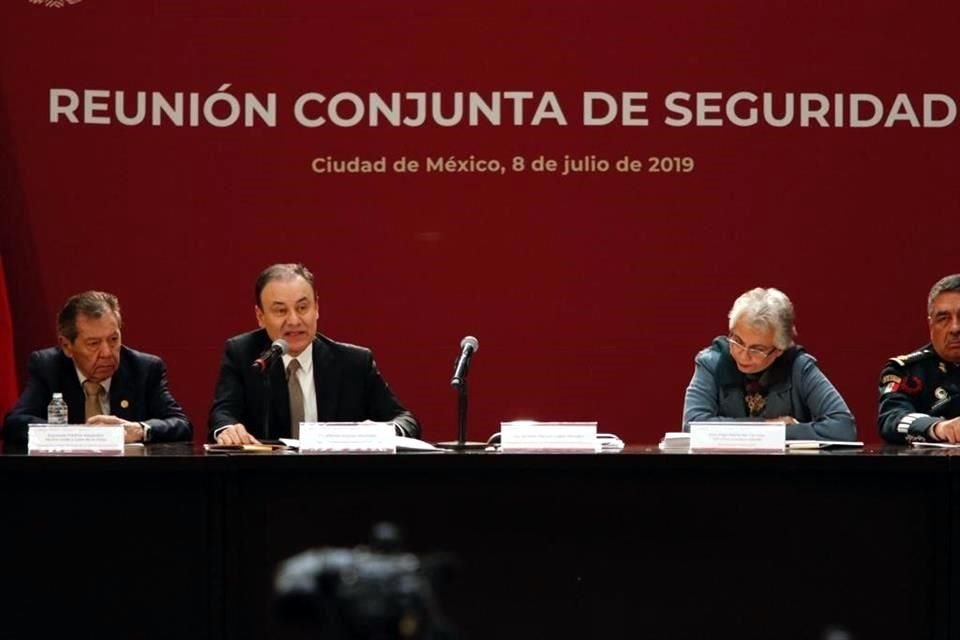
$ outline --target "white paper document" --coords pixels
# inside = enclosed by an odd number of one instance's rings
[[[915,441],[911,443],[911,446],[918,448],[960,448],[960,444],[953,444],[945,442],[921,442]]]
[[[785,447],[785,433],[786,427],[784,423],[762,422],[707,421],[707,422],[690,422],[690,450],[717,451],[783,451]]]
[[[60,425],[30,424],[28,430],[28,453],[33,454],[41,453],[108,454],[122,454],[124,450],[124,428],[120,425]]]
[[[300,428],[299,448],[301,452],[313,451],[320,452],[373,452],[392,453],[396,452],[395,438],[397,429],[392,422],[359,421],[361,422],[301,422]]]
[[[528,420],[519,420],[500,423],[500,438],[501,451],[532,452],[538,451],[585,452],[598,452],[602,450],[602,446],[598,438],[596,422],[544,422]]]
[[[443,453],[447,452],[448,450],[437,447],[428,442],[414,438],[394,435],[392,440],[397,451],[421,451]],[[282,438],[279,440],[285,445],[296,450],[300,448],[300,439]]]
[[[865,444],[861,441],[843,441],[821,440],[787,440],[786,445],[787,449],[814,449],[837,448],[862,448]]]
[[[686,432],[666,432],[658,445],[661,450],[676,451],[685,451],[689,449],[690,443],[690,433]]]

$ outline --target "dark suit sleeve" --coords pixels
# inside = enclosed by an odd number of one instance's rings
[[[795,362],[793,375],[795,384],[800,391],[803,403],[809,409],[810,422],[801,422],[787,427],[787,439],[799,440],[803,439],[845,441],[856,441],[857,431],[854,417],[839,392],[819,368],[813,358],[803,357]]]
[[[929,407],[923,406],[918,397],[906,391],[901,384],[902,380],[910,376],[911,371],[894,361],[890,361],[885,369],[881,372],[879,390],[878,426],[881,435],[888,443],[903,444],[913,440],[922,441],[930,440],[929,429],[944,418],[928,415]]]
[[[379,371],[372,355],[368,351],[369,362],[367,370],[365,385],[366,410],[371,420],[379,421],[390,421],[394,422],[400,435],[416,438],[421,438],[421,428],[415,416],[403,406],[389,388]]]
[[[46,423],[46,408],[52,397],[52,391],[49,383],[44,374],[40,353],[34,352],[30,357],[28,364],[28,379],[26,387],[15,405],[6,416],[4,421],[3,438],[7,443],[26,443],[29,423]]]
[[[217,382],[213,401],[208,420],[209,437],[212,442],[214,432],[221,427],[232,424],[243,423],[245,403],[243,380],[236,350],[231,348],[229,340],[225,347]]]
[[[158,358],[152,361],[151,365],[148,369],[145,381],[145,389],[149,419],[142,421],[150,425],[151,431],[150,440],[154,442],[159,441],[169,441],[190,440],[192,436],[192,426],[182,409],[170,392],[168,386],[166,368],[162,360]]]

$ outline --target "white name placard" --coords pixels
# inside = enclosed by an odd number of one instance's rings
[[[124,450],[124,427],[120,425],[56,425],[30,424],[28,432],[28,454],[122,454]]]
[[[506,451],[590,451],[597,452],[601,450],[601,445],[597,438],[597,422],[543,422],[524,420],[522,421],[501,422],[501,450]]]
[[[783,451],[785,447],[785,424],[764,422],[690,422],[690,450],[715,450],[758,451]]]
[[[396,453],[395,430],[393,422],[379,422],[366,421],[362,422],[326,422],[300,423],[300,452],[375,452]]]

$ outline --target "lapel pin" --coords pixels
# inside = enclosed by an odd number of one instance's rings
[[[125,399],[122,399],[120,403],[120,407],[126,410],[129,406],[129,401]]]

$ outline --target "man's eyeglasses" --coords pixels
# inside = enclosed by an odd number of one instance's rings
[[[755,346],[748,347],[735,337],[731,335],[726,337],[726,339],[730,346],[731,350],[745,351],[750,358],[757,359],[767,358],[777,350],[777,347],[772,347],[766,348]]]

